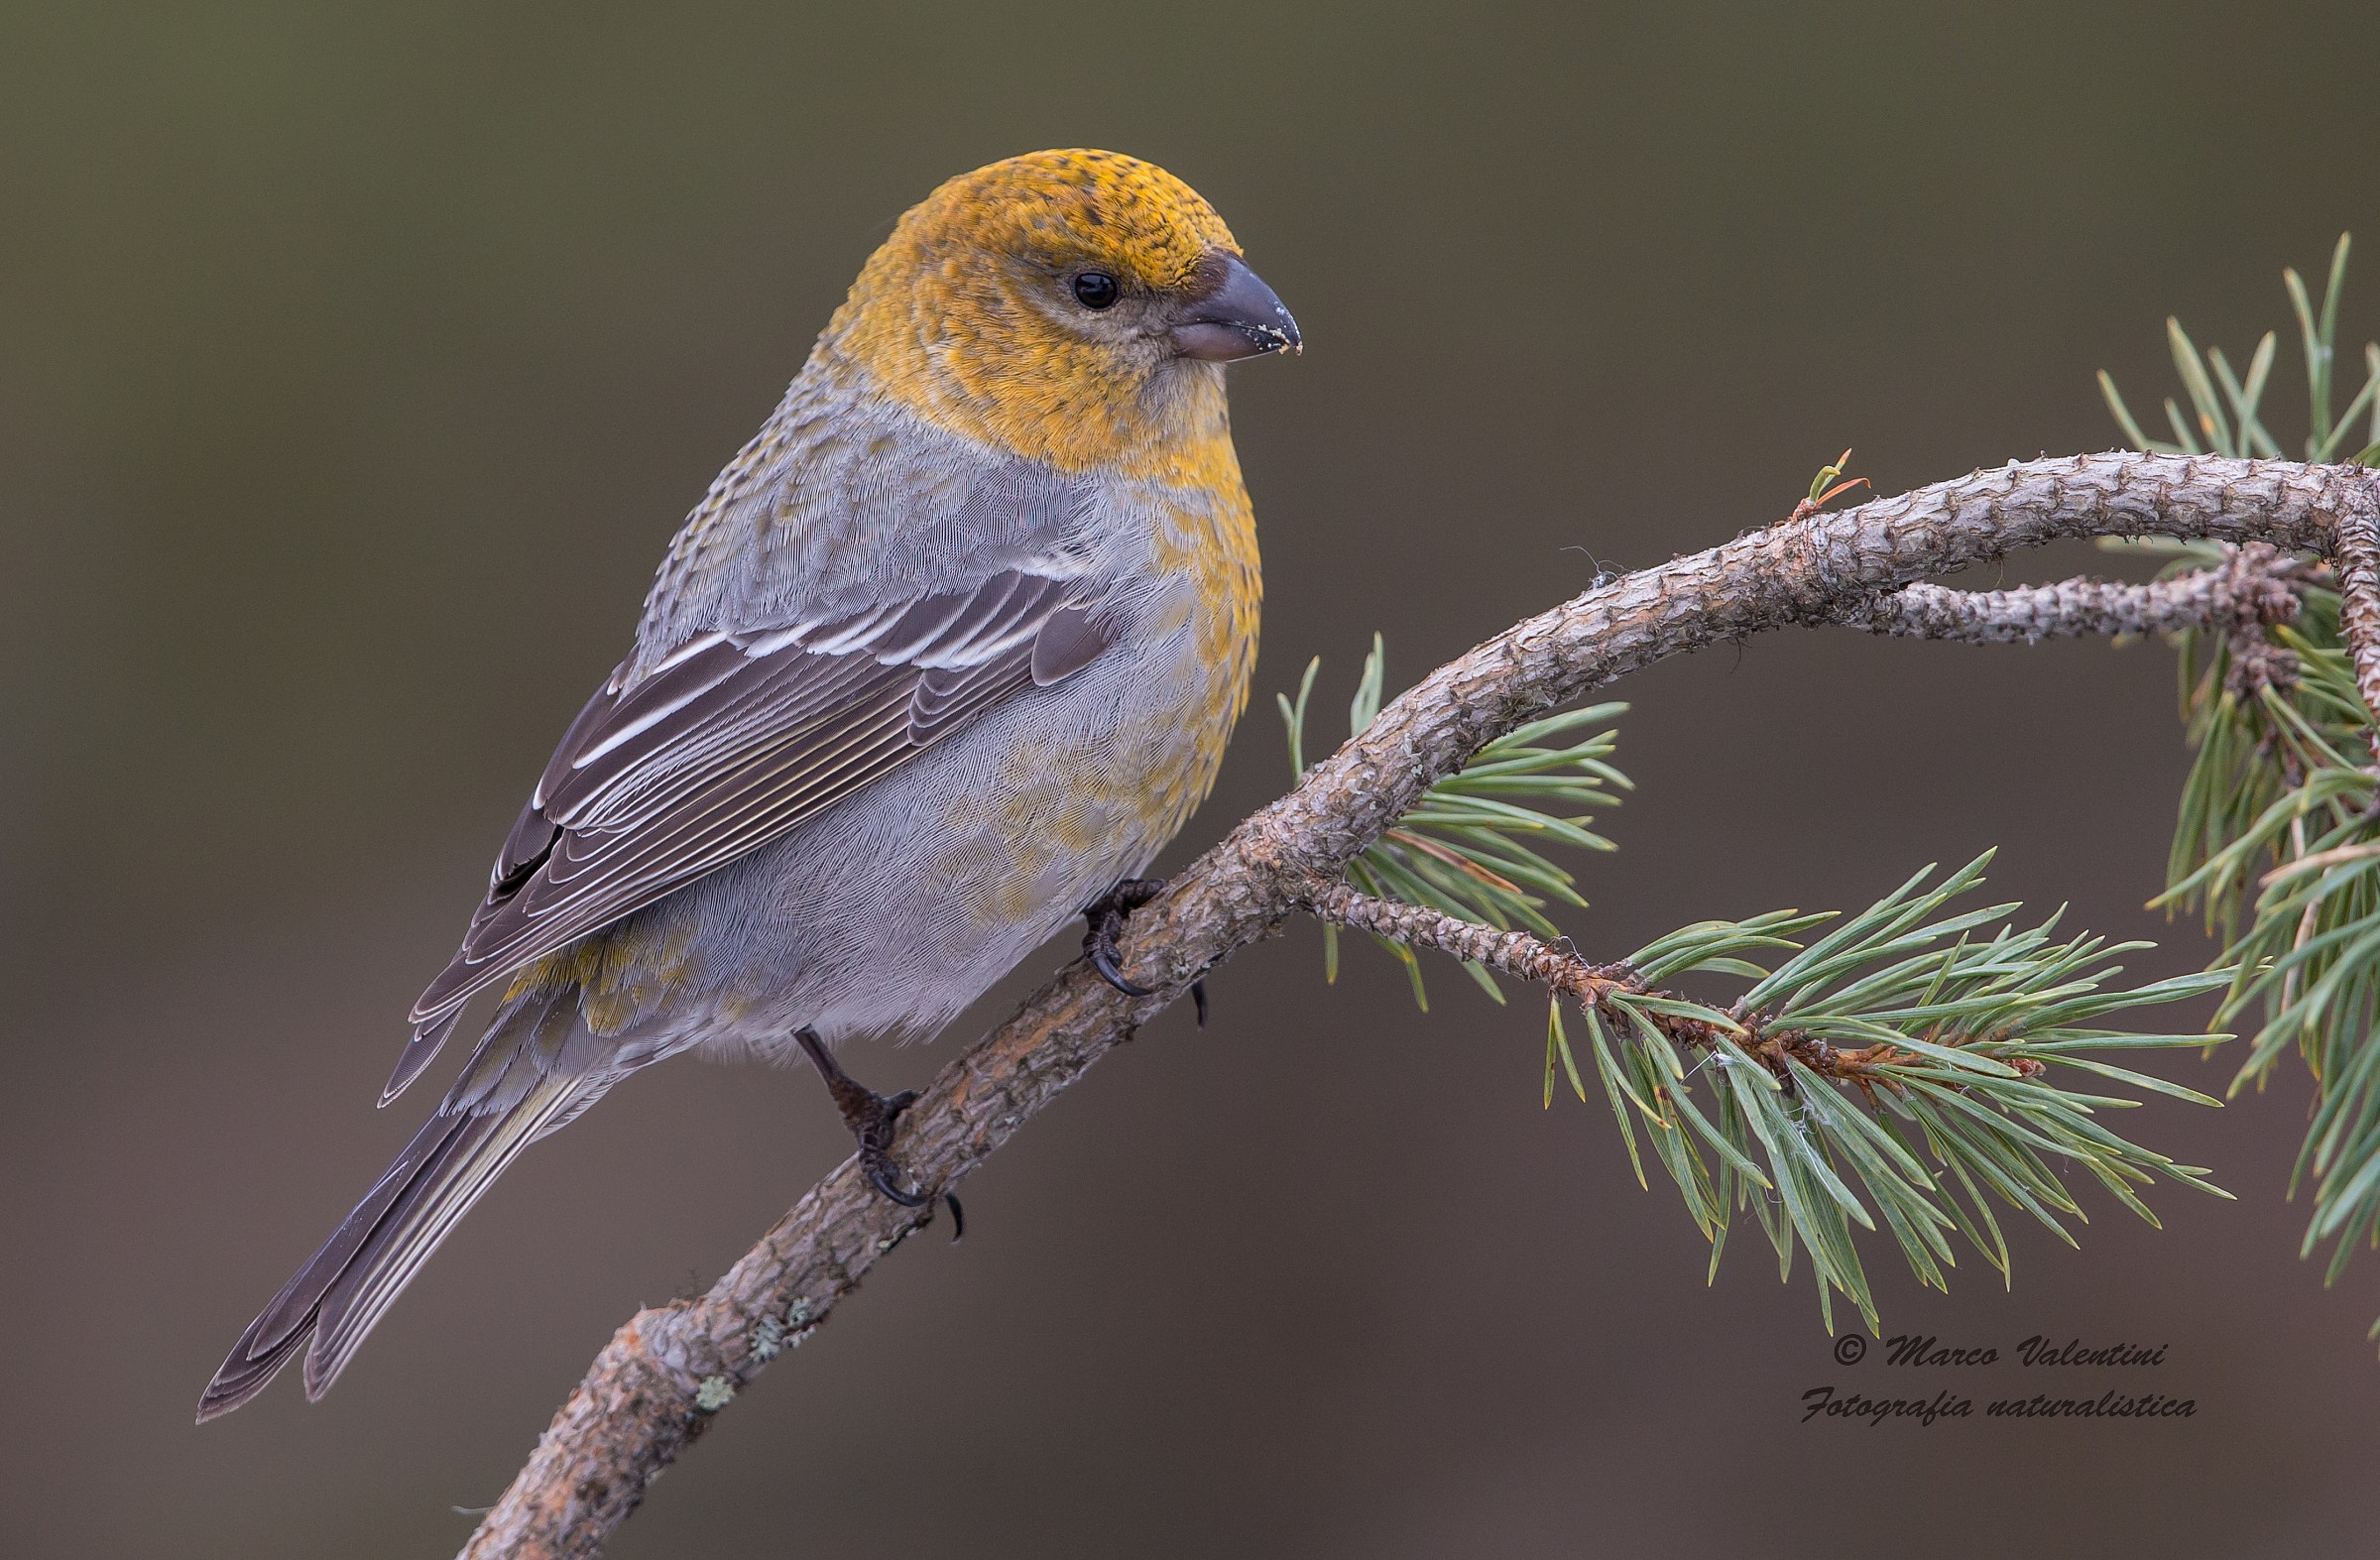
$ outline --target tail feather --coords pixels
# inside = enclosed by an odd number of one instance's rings
[[[311,1335],[310,1318],[305,1325],[270,1344],[257,1343],[258,1325],[253,1323],[203,1392],[195,1418],[201,1424],[234,1410],[264,1389]]]
[[[465,1119],[476,1129],[443,1157],[436,1176],[420,1181],[421,1194],[404,1201],[323,1295],[313,1344],[307,1355],[304,1377],[308,1399],[320,1398],[423,1262],[504,1170],[594,1079],[555,1077],[544,1080],[513,1108],[499,1114]]]
[[[231,1411],[261,1391],[308,1339],[312,1340],[304,1375],[308,1398],[319,1398],[435,1247],[528,1143],[577,1114],[616,1079],[617,1074],[546,1077],[508,1109],[483,1115],[439,1115],[428,1121],[340,1227],[249,1327],[203,1392],[196,1416],[201,1423]]]

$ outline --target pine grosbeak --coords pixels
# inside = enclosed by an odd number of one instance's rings
[[[845,1080],[823,1046],[853,1035],[929,1035],[1111,887],[1141,873],[1209,791],[1250,683],[1260,592],[1251,512],[1229,433],[1222,363],[1301,345],[1297,328],[1207,202],[1163,170],[1110,152],[1060,151],[1015,158],[952,180],[907,213],[866,267],[773,416],[721,474],[667,548],[630,653],[569,728],[502,849],[458,954],[422,995],[384,1104],[419,1075],[479,993],[499,1002],[458,1082],[362,1203],[249,1328],[201,1398],[202,1421],[244,1403],[303,1347],[307,1395],[320,1396],[437,1243],[527,1144],[568,1123],[631,1072],[687,1049],[812,1057],[827,1074],[885,1192],[907,1201],[883,1150],[897,1107]]]

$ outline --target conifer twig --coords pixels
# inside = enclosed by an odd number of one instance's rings
[[[1641,975],[1626,962],[1594,964],[1570,949],[1523,931],[1501,931],[1417,905],[1362,894],[1344,883],[1324,890],[1300,906],[1318,919],[1481,964],[1498,973],[1546,987],[1588,1009],[1601,1010],[1610,996],[1652,996],[1686,1008],[1676,994],[1650,991]],[[1790,1076],[1789,1062],[1798,1062],[1824,1077],[1848,1082],[1869,1074],[1874,1047],[1831,1047],[1791,1030],[1765,1032],[1753,1024],[1732,1041],[1782,1080]],[[1653,1011],[1647,1020],[1676,1043],[1699,1051],[1720,1045],[1723,1031],[1706,1020],[1681,1011]]]
[[[1642,1133],[1711,1245],[1714,1273],[1737,1216],[1752,1212],[1789,1275],[1797,1251],[1807,1252],[1830,1331],[1836,1294],[1850,1300],[1872,1332],[1881,1324],[1853,1229],[1888,1230],[1920,1281],[1947,1291],[1955,1232],[2005,1276],[2012,1259],[1992,1204],[2028,1214],[2072,1244],[2061,1217],[2082,1217],[2066,1178],[2085,1172],[2145,1220],[2156,1222],[2140,1193],[2160,1178],[2223,1197],[2204,1172],[2119,1137],[2105,1118],[2140,1101],[2100,1092],[2108,1084],[2214,1105],[2209,1097],[2115,1062],[2125,1052],[2205,1044],[2227,1036],[2100,1028],[2107,1017],[2204,996],[2230,983],[2227,969],[2122,987],[2118,957],[2148,945],[2054,933],[2059,914],[2028,930],[2014,925],[2015,903],[1949,909],[1980,883],[1989,854],[1939,880],[1929,867],[1853,916],[1781,910],[1739,921],[1701,921],[1653,940],[1616,965],[1590,965],[1565,947],[1334,886],[1304,906],[1321,919],[1437,950],[1551,987],[1544,1059],[1544,1102],[1551,1108],[1560,1070],[1584,1103],[1595,1074],[1643,1185]],[[1724,1009],[1673,988],[1683,975],[1748,981],[1733,1005]],[[1562,1014],[1567,996],[1586,1025],[1575,1045]]]
[[[2356,686],[2368,711],[2380,712],[2380,501],[2369,484],[2358,484],[2343,495],[2335,527],[2341,630],[2350,654]],[[2376,765],[2380,763],[2380,723],[2371,728],[2371,745]]]
[[[2223,565],[2138,585],[2078,578],[2041,586],[1971,593],[1920,582],[1880,599],[1851,624],[1880,635],[1985,644],[2033,643],[2049,638],[2141,635],[2199,627],[2257,629],[2296,618],[2298,600],[2295,589],[2307,572],[2304,562],[2267,544],[2254,543],[2231,550]]]
[[[1609,991],[1641,989],[1641,982],[1626,964],[1593,964],[1569,949],[1522,930],[1500,930],[1422,906],[1364,894],[1344,882],[1327,887],[1298,907],[1326,922],[1386,937],[1407,946],[1429,948],[1555,991],[1591,1006]]]
[[[2019,463],[1751,532],[1724,544],[1621,577],[1501,633],[1410,688],[1284,797],[1244,821],[1131,917],[1125,971],[1155,996],[1128,998],[1076,963],[1051,980],[992,1034],[955,1056],[902,1118],[894,1152],[923,1189],[939,1192],[963,1178],[1102,1056],[1188,990],[1190,983],[1327,890],[1354,859],[1485,744],[1626,673],[1680,654],[1776,628],[1865,622],[1879,600],[1921,579],[2064,537],[2155,536],[2326,551],[2339,518],[2358,502],[2372,516],[2374,473],[2286,462],[2112,453]],[[849,1160],[808,1192],[705,1296],[638,1312],[603,1350],[463,1552],[474,1559],[592,1556],[642,1500],[646,1487],[771,1360],[814,1329],[880,1259],[931,1217],[882,1199]]]

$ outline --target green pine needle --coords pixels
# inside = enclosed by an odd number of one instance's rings
[[[1734,1213],[1751,1208],[1789,1275],[1797,1249],[1809,1255],[1826,1315],[1840,1293],[1873,1330],[1880,1320],[1852,1230],[1887,1233],[1922,1283],[1945,1288],[1959,1236],[2005,1276],[2010,1257],[1992,1203],[2024,1211],[2072,1245],[2066,1221],[2083,1216],[2062,1177],[2081,1169],[2154,1225],[2137,1189],[2159,1178],[2222,1196],[2202,1170],[2138,1145],[2104,1126],[2099,1115],[2140,1101],[2097,1091],[2107,1084],[2214,1105],[2206,1096],[2085,1053],[2205,1045],[2203,1033],[2131,1033],[2100,1026],[2114,1014],[2205,996],[2232,983],[2224,969],[2127,987],[2114,984],[2120,957],[2145,945],[2053,935],[2059,917],[2019,930],[2013,903],[1953,912],[1948,902],[1979,885],[1988,855],[1934,883],[1932,868],[1804,944],[1797,936],[1835,918],[1782,911],[1740,922],[1705,921],[1655,940],[1627,960],[1650,987],[1696,973],[1748,977],[1752,983],[1728,1009],[1654,993],[1611,992],[1587,1011],[1589,1052],[1641,1180],[1635,1134],[1643,1132],[1717,1254]],[[1550,1105],[1555,1065],[1572,1055],[1560,1025],[1549,1022],[1545,1094]],[[1757,962],[1786,952],[1772,970]]]
[[[2104,369],[2097,374],[2098,387],[2126,440],[2136,449],[2167,454],[2208,453],[2239,458],[2280,457],[2282,446],[2260,420],[2260,406],[2278,341],[2270,331],[2259,341],[2243,380],[2218,348],[2202,353],[2177,319],[2168,317],[2167,342],[2189,408],[2167,398],[2165,406],[2175,440],[2168,442],[2148,437]],[[2351,443],[2380,445],[2380,343],[2367,345],[2364,355],[2366,376],[2344,412],[2333,412],[2337,314],[2351,239],[2343,233],[2333,251],[2321,307],[2318,317],[2301,277],[2293,268],[2284,271],[2284,282],[2302,337],[2311,411],[2310,431],[2303,444],[2307,460],[2319,463],[2339,459]],[[2361,440],[2353,437],[2357,420],[2369,413],[2370,422]]]
[[[2300,617],[2268,637],[2296,658],[2297,681],[2279,687],[2233,677],[2232,642],[2224,634],[2193,631],[2179,635],[2184,719],[2197,756],[2182,795],[2162,906],[2198,910],[2227,944],[2216,965],[2233,971],[2214,1023],[2256,1025],[2231,1091],[2263,1082],[2293,1048],[2317,1080],[2317,1103],[2293,1176],[2293,1190],[2311,1184],[2314,1204],[2303,1250],[2332,1243],[2326,1278],[2334,1281],[2355,1250],[2380,1238],[2380,815],[2370,764],[2371,718],[2356,688],[2332,589],[2303,589]],[[2366,344],[2363,382],[2342,411],[2334,410],[2337,320],[2350,242],[2344,234],[2333,251],[2320,309],[2294,268],[2283,279],[2302,343],[2310,411],[2303,447],[2310,461],[2334,460],[2353,445],[2355,463],[2380,465],[2380,344]],[[2178,372],[2216,453],[2277,456],[2282,446],[2257,419],[2274,338],[2261,342],[2242,381],[2216,352],[2205,355],[2222,396],[2216,401],[2187,335],[2168,322]],[[2224,549],[2195,543],[2160,547],[2178,571],[2218,563]],[[2110,379],[2102,373],[2099,386],[2128,440],[2151,449]]]
[[[1349,881],[1364,893],[1422,905],[1501,929],[1524,928],[1550,939],[1560,932],[1544,911],[1553,903],[1585,907],[1573,874],[1543,853],[1548,846],[1609,852],[1613,843],[1589,829],[1594,810],[1615,806],[1633,783],[1608,761],[1617,741],[1608,726],[1627,706],[1607,703],[1541,718],[1486,746],[1459,772],[1434,783],[1419,803],[1349,867]],[[1360,735],[1378,713],[1384,690],[1384,643],[1376,633],[1350,707],[1351,735]],[[1305,717],[1321,662],[1318,657],[1306,667],[1295,699],[1277,695],[1295,776],[1305,774]],[[1421,1010],[1429,1008],[1420,964],[1409,949],[1386,939],[1374,939],[1403,966]],[[1498,1004],[1506,999],[1488,971],[1467,963],[1465,970]],[[1338,957],[1336,928],[1325,926],[1326,978],[1336,981]]]

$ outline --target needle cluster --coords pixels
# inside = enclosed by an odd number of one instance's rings
[[[2180,806],[2163,906],[2197,910],[2227,945],[2217,962],[2233,971],[2214,1023],[2252,1027],[2252,1039],[2231,1091],[2264,1083],[2293,1049],[2316,1080],[2316,1101],[2291,1187],[2312,1186],[2314,1206],[2302,1250],[2331,1244],[2326,1278],[2335,1282],[2357,1248],[2380,1243],[2380,797],[2375,797],[2374,727],[2342,621],[2341,579],[2334,566],[2307,562],[2294,585],[2299,610],[2254,630],[2196,627],[2180,634],[2183,716],[2197,755]],[[2175,320],[2167,328],[2191,416],[2170,398],[2165,403],[2179,445],[2145,438],[2107,374],[2100,385],[2126,436],[2139,448],[2278,453],[2259,409],[2277,338],[2268,331],[2239,378],[2217,348],[2202,355]],[[2340,237],[2319,312],[2295,270],[2283,274],[2305,357],[2310,424],[2303,445],[2312,461],[2333,460],[2362,434],[2372,441],[2351,460],[2380,464],[2380,343],[2365,346],[2366,379],[2341,414],[2332,414],[2337,318],[2350,240]],[[2174,574],[2235,562],[2239,550],[2211,542],[2159,542]]]

